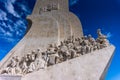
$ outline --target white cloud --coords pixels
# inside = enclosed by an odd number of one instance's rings
[[[6,23],[2,22],[0,24],[1,25],[6,27],[7,26]]]
[[[6,32],[4,28],[3,30],[3,27],[0,27],[0,31],[1,33],[5,33]]]
[[[13,3],[17,0],[0,0],[0,2],[5,2],[9,1],[9,2]]]
[[[17,25],[15,26],[21,25],[25,25],[25,24],[22,20],[18,20],[15,24]]]
[[[11,42],[16,40],[17,39],[19,40],[21,37],[22,36],[24,35],[24,32],[26,28],[25,21],[25,19],[22,19],[21,16],[28,15],[26,14],[30,13],[30,11],[29,7],[24,4],[28,4],[24,2],[25,3],[21,2],[23,3],[18,3],[18,7],[23,11],[18,14],[18,13],[19,12],[15,11],[15,7],[14,4],[17,4],[17,0],[0,0],[0,2],[2,2],[5,8],[5,10],[2,10],[2,7],[0,10],[0,22],[1,20],[0,25],[0,38],[4,38],[6,41]],[[9,17],[8,13],[12,15],[13,15],[12,19],[11,17]],[[15,20],[17,21],[14,21],[15,19],[15,17],[19,18]],[[23,15],[22,12],[25,12]]]
[[[18,22],[17,20],[15,24],[14,22],[14,28],[16,31],[21,30],[18,28],[26,29],[25,22],[22,20],[18,20]]]
[[[10,25],[6,26],[9,28],[10,32],[14,32],[14,30],[12,26]]]
[[[13,35],[10,31],[6,31],[3,27],[0,27],[0,33],[1,31],[0,35],[8,38],[9,37],[13,37]]]
[[[4,11],[0,9],[0,20],[7,20],[7,15]]]
[[[0,0],[0,6],[1,4],[0,13],[0,39],[4,41],[2,42],[5,42],[4,46],[5,45],[9,43],[9,46],[15,45],[17,41],[19,41],[24,34],[26,32],[24,32],[26,28],[27,27],[25,22],[26,22],[24,18],[22,17],[24,17],[30,13],[31,12],[31,8],[30,10],[28,3],[25,1],[24,0],[19,2],[20,1],[14,0]],[[9,48],[11,47],[3,47],[1,44],[0,47],[0,54],[1,52],[0,56],[7,53],[7,50],[11,49]],[[18,10],[16,7],[16,6],[19,8]],[[0,58],[1,60],[1,57]]]
[[[7,0],[5,3],[5,7],[9,13],[16,17],[20,17],[14,9],[13,3],[14,4],[16,0]]]
[[[70,4],[71,6],[77,3],[79,0],[70,0]]]
[[[10,3],[15,3],[16,0],[9,0],[7,0],[12,2]]]
[[[4,40],[6,41],[4,42],[14,43],[12,42],[18,41],[16,39],[9,37],[0,37]]]
[[[24,34],[24,31],[25,31],[26,27],[25,24],[23,20],[19,20],[15,22],[12,26],[10,23],[8,25],[7,23],[3,22],[0,23],[1,26],[0,26],[0,37],[11,38],[11,39],[8,39],[8,40],[11,40],[12,38],[14,38],[14,35],[17,36],[18,38],[21,37]],[[7,40],[7,39],[6,40]]]
[[[26,4],[19,4],[19,8],[20,6],[21,8],[24,12],[26,12],[30,13],[30,11],[28,7],[26,6],[24,5]]]
[[[107,38],[111,38],[112,36],[113,35],[109,32],[106,34]]]
[[[13,34],[11,32],[7,31],[4,35],[9,37],[13,37]]]

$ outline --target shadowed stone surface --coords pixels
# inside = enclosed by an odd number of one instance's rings
[[[103,73],[103,75],[107,74],[104,72],[108,67],[108,62],[109,64],[112,58],[115,47],[111,45],[111,46],[108,47],[101,50],[96,51],[82,56],[65,62],[49,67],[45,70],[40,70],[37,72],[32,73],[27,75],[22,78],[22,80],[39,80],[37,79],[44,80],[104,80],[104,76],[102,76]]]

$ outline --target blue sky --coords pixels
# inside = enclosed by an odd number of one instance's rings
[[[119,63],[120,55],[120,46],[119,48],[120,42],[119,43],[120,39],[120,36],[119,38],[120,30],[120,0],[76,0],[76,3],[75,3],[70,6],[70,10],[77,15],[80,19],[82,23],[83,29],[85,35],[90,34],[92,34],[95,38],[96,36],[96,30],[97,28],[101,28],[103,33],[107,35],[111,43],[115,45],[116,47],[116,49],[115,54],[109,69],[107,74],[106,76],[106,80],[120,80],[120,61]]]
[[[10,51],[12,47],[15,46],[16,43],[22,38],[25,33],[27,26],[26,16],[31,13],[35,2],[34,0],[21,0],[23,1],[19,0],[0,0],[0,61],[9,51],[9,49]]]
[[[105,80],[120,80],[120,61],[119,63],[120,55],[120,46],[119,48],[120,42],[120,36],[119,38],[120,30],[120,0],[69,0],[70,2],[70,11],[71,11],[77,15],[81,21],[83,28],[84,34],[86,35],[91,34],[95,37],[97,36],[96,34],[96,30],[99,28],[101,28],[103,33],[107,35],[110,42],[116,46],[116,49],[115,54],[109,69]],[[23,36],[25,33],[27,25],[26,16],[30,14],[31,14],[35,1],[36,0],[0,0],[0,60],[11,50]]]

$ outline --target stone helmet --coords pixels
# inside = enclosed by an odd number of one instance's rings
[[[101,29],[97,29],[97,33],[101,32]]]
[[[30,56],[31,54],[32,53],[27,53],[27,56]]]
[[[91,38],[93,36],[90,34],[89,33],[88,38]]]

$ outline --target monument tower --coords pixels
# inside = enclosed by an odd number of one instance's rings
[[[6,67],[8,67],[8,65],[11,60],[14,56],[18,56],[21,58],[25,56],[33,50],[38,49],[38,48],[42,50],[40,51],[45,51],[49,44],[55,44],[60,45],[60,42],[65,40],[69,37],[71,36],[78,37],[82,37],[83,35],[82,26],[80,21],[74,14],[69,11],[69,4],[68,6],[69,1],[67,0],[36,0],[36,3],[34,8],[32,14],[27,17],[28,24],[28,28],[26,34],[23,38],[7,55],[0,63],[0,70],[1,70]],[[100,51],[91,52],[91,54],[87,54],[69,61],[64,62],[47,68],[48,69],[41,69],[32,73],[29,74],[22,77],[22,80],[38,80],[38,78],[41,80],[99,80],[101,77],[101,80],[104,76],[105,72],[107,69],[114,51],[114,46],[111,45],[104,49],[103,49]],[[56,74],[60,73],[59,74],[59,75]],[[0,77],[1,79],[1,75]]]
[[[59,45],[59,42],[72,35],[76,36],[74,37],[83,36],[82,28],[81,23],[79,20],[73,13],[69,12],[69,9],[68,0],[36,0],[36,3],[34,8],[32,14],[27,17],[28,23],[28,29],[25,36],[23,38],[8,54],[1,62],[1,68],[5,63],[6,65],[6,61],[8,61],[13,55],[17,55],[19,56],[24,55],[34,49],[40,48],[44,48],[49,44],[54,43],[58,43]]]

